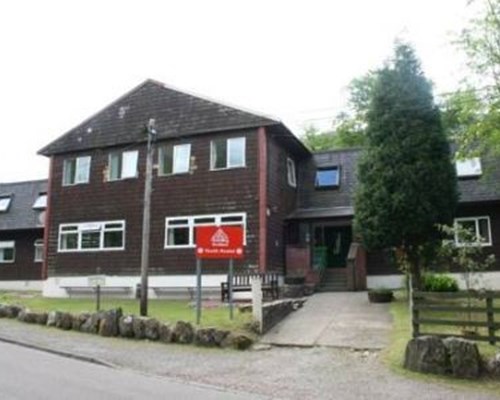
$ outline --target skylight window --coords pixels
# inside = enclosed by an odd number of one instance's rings
[[[32,207],[33,209],[38,210],[42,210],[46,208],[47,206],[47,193],[40,193],[34,203]]]
[[[469,178],[478,177],[482,175],[482,170],[481,161],[479,157],[472,158],[466,159],[456,161],[456,166],[457,176],[460,178]]]
[[[317,189],[330,188],[334,188],[339,186],[340,176],[339,166],[323,168],[316,170],[315,186]]]
[[[7,212],[11,202],[11,197],[9,196],[3,196],[5,197],[0,197],[0,212]]]

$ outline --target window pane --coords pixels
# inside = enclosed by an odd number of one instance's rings
[[[111,231],[109,232],[105,232],[104,235],[104,248],[119,248],[123,247],[123,231]]]
[[[74,233],[65,233],[61,235],[61,249],[65,250],[68,249],[77,249],[78,247],[78,234]]]
[[[89,177],[91,158],[90,156],[86,156],[84,157],[80,157],[76,159],[75,183],[86,183],[89,181]]]
[[[325,187],[338,186],[339,182],[339,173],[338,168],[327,169],[317,170],[316,174],[316,178],[315,187]]]
[[[296,187],[296,175],[295,164],[293,160],[289,159],[287,159],[287,177],[289,185],[293,187]]]
[[[108,172],[109,180],[115,180],[120,179],[120,171],[121,167],[120,166],[121,162],[120,154],[116,153],[110,155],[109,160],[109,167],[108,165],[109,170]]]
[[[3,253],[3,261],[8,262],[14,261],[14,248],[5,248],[1,250]]]
[[[66,160],[64,161],[63,174],[63,184],[66,185],[70,185],[75,183],[75,170],[76,162],[75,158],[70,160]]]
[[[175,228],[169,228],[168,233],[168,239],[167,243],[169,246],[184,245],[189,245],[189,228],[187,227],[179,227]]]
[[[211,168],[214,169],[227,168],[227,148],[225,139],[213,140],[211,149],[212,153],[211,158]]]
[[[121,223],[107,223],[103,226],[105,226],[105,229],[123,229],[123,226],[125,226]]]
[[[243,217],[241,216],[227,216],[225,217],[221,217],[221,221],[222,223],[229,222],[241,222],[243,221]]]
[[[213,217],[203,217],[201,218],[197,218],[194,220],[194,224],[196,225],[201,224],[215,224],[215,218]]]
[[[159,153],[160,161],[159,159],[160,165],[160,174],[165,175],[171,174],[173,170],[173,147],[171,146],[164,146],[160,148]]]
[[[245,138],[235,138],[233,139],[228,139],[227,143],[228,148],[229,158],[228,167],[237,167],[245,165]]]
[[[45,209],[47,205],[47,194],[45,193],[40,193],[38,197],[33,205],[33,209]],[[1,204],[1,200],[0,198],[0,202]]]
[[[44,251],[44,246],[43,239],[39,239],[35,241],[34,246],[35,250],[34,259],[35,262],[41,262],[43,261]]]
[[[457,222],[458,226],[464,231],[462,232],[458,232],[457,238],[457,242],[462,244],[467,243],[476,242],[476,220],[462,220]]]
[[[0,198],[0,212],[4,212],[8,210],[11,200],[11,198],[9,197],[3,197],[5,198]]]
[[[122,179],[129,178],[137,176],[137,167],[138,155],[138,151],[127,151],[122,154],[122,160],[121,177]]]
[[[170,220],[168,221],[168,225],[187,225],[189,224],[189,220],[185,219],[180,219],[176,220]]]
[[[189,171],[190,157],[190,144],[186,144],[182,145],[178,145],[174,147],[174,158],[173,173],[185,173]]]
[[[84,249],[93,249],[100,248],[100,239],[101,233],[99,232],[83,232],[81,236],[81,248]]]
[[[479,228],[479,234],[482,242],[485,243],[491,243],[489,221],[487,218],[481,218],[478,220]]]

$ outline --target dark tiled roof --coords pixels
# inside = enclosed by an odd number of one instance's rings
[[[12,183],[0,184],[0,196],[11,196],[11,202],[7,212],[0,212],[0,230],[16,230],[23,229],[42,228],[39,220],[40,210],[34,210],[33,205],[39,194],[47,191],[47,180],[37,180],[39,181],[18,182]]]
[[[360,149],[346,149],[317,153],[302,164],[299,174],[299,206],[288,218],[319,218],[343,216],[340,210],[353,210],[354,204],[353,196],[357,182],[356,171],[356,166],[361,153]],[[461,204],[466,203],[494,201],[500,201],[500,162],[493,157],[481,157],[483,174],[480,178],[460,179],[458,183]],[[316,190],[314,186],[316,167],[339,166],[341,173],[340,184],[338,188],[329,190]]]
[[[40,154],[47,155],[111,146],[128,143],[141,142],[146,141],[145,127],[151,117],[155,119],[159,139],[191,135],[211,132],[281,124],[277,120],[235,108],[166,87],[164,84],[152,80],[148,80],[143,83],[76,127],[54,141],[39,151]]]

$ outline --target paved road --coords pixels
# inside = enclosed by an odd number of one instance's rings
[[[7,400],[29,400],[90,399],[94,400],[133,399],[202,399],[241,400],[264,399],[260,396],[224,391],[205,386],[199,386],[176,382],[166,378],[154,377],[127,370],[115,369],[45,353],[37,350],[29,349],[10,344],[0,343],[0,398]]]
[[[241,352],[161,343],[110,338],[26,324],[13,320],[0,319],[0,337],[45,348],[97,359],[128,369],[162,377],[174,382],[197,383],[240,393],[251,393],[262,398],[297,400],[311,399],[368,400],[396,400],[417,398],[428,400],[452,399],[457,400],[499,400],[498,395],[462,388],[458,389],[424,381],[395,375],[382,363],[378,352],[358,352],[344,349],[320,347],[300,348],[274,347],[266,351],[251,351]],[[0,400],[10,400],[8,396],[2,396],[4,370],[9,374],[14,372],[20,385],[29,381],[28,371],[23,372],[7,371],[12,367],[2,362],[0,366]],[[124,373],[113,383],[126,385],[130,375]],[[92,393],[92,382],[87,381],[81,393]],[[57,380],[46,389],[53,394],[60,385]],[[100,397],[80,394],[80,398],[91,399]],[[3,360],[3,350],[0,348],[0,360]],[[40,365],[33,365],[34,369],[44,368]],[[29,400],[37,400],[37,397],[28,397]],[[145,394],[138,398],[148,399]],[[173,399],[182,397],[168,396]]]
[[[332,293],[319,293],[309,297],[303,308],[292,314],[275,327],[263,337],[262,342],[277,345],[300,346],[306,347],[319,346],[379,350],[387,346],[391,330],[392,321],[387,304],[375,304],[369,303],[366,292],[336,292]]]

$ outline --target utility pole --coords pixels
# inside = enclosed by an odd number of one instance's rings
[[[147,126],[148,139],[147,144],[146,170],[143,209],[142,245],[141,256],[141,275],[140,308],[140,316],[147,316],[148,312],[148,279],[149,257],[150,227],[150,214],[151,202],[153,158],[153,142],[156,136],[155,121],[154,119],[150,119]]]

